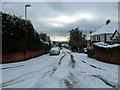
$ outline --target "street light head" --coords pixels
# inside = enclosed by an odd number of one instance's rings
[[[31,7],[32,6],[28,4],[26,5],[25,6],[25,20],[27,20],[27,7]]]
[[[28,4],[26,5],[24,6],[26,7],[30,7],[32,6]]]

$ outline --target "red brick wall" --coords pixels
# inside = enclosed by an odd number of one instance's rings
[[[105,52],[96,51],[95,54],[95,59],[106,62],[114,64],[119,64],[120,66],[120,51],[118,52],[114,52],[110,54],[104,53]]]
[[[2,55],[2,60],[0,62],[1,63],[13,62],[20,61],[30,58],[34,57],[47,53],[47,51],[45,50],[38,50],[40,51],[35,51],[29,52],[29,54],[27,58],[24,52],[13,53],[5,55]]]
[[[35,57],[46,53],[48,52],[45,50],[41,50],[39,51],[34,51],[29,53],[29,58]]]

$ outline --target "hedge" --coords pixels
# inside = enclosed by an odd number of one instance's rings
[[[40,39],[39,35],[35,30],[30,20],[25,20],[21,18],[14,15],[6,14],[8,13],[2,13],[1,11],[2,15],[2,54],[5,54],[18,52],[25,51],[26,49],[30,51],[34,51],[46,49],[50,49],[50,45],[47,45],[40,41]]]

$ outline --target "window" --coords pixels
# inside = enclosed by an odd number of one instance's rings
[[[100,35],[97,35],[97,41],[100,41]]]
[[[92,39],[93,39],[94,42],[95,40],[95,36],[94,35]]]

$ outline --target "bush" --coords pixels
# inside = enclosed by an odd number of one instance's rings
[[[50,46],[45,44],[44,43],[40,41],[39,35],[35,30],[30,20],[25,20],[18,17],[17,16],[4,13],[2,13],[2,52],[3,54],[12,53],[24,51],[27,49],[27,50],[32,51],[40,50],[45,49],[49,49]]]

